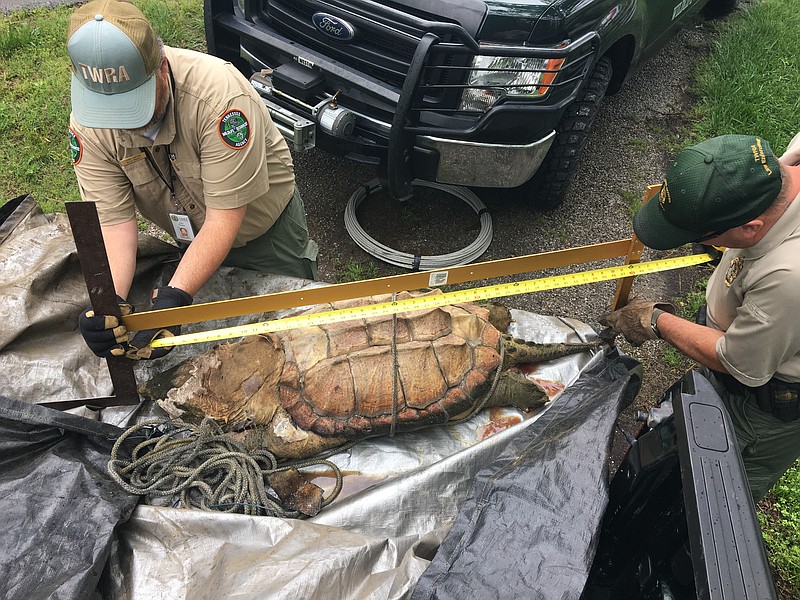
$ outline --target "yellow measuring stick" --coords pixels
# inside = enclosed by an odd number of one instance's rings
[[[617,266],[504,284],[493,285],[449,292],[438,295],[418,297],[309,314],[302,314],[269,321],[157,339],[149,345],[155,348],[214,341],[358,319],[426,309],[452,304],[477,301],[612,280],[696,265],[711,261],[713,257],[707,253]]]

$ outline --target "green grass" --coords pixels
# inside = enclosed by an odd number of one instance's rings
[[[690,362],[686,356],[672,346],[664,344],[661,349],[664,362],[670,369],[684,371],[692,367],[686,363]]]
[[[703,279],[696,285],[694,290],[688,292],[681,297],[673,298],[672,302],[676,308],[676,314],[681,317],[691,321],[695,321],[698,310],[706,303],[705,294],[707,279]],[[671,369],[682,372],[691,369],[695,364],[692,360],[674,347],[667,344],[662,344],[661,351],[665,364]]]
[[[773,568],[780,573],[785,583],[795,590],[800,590],[800,495],[798,495],[798,481],[800,481],[800,466],[794,465],[774,487],[768,499],[761,503],[763,510],[758,513],[763,535]]]
[[[642,196],[641,192],[634,192],[627,190],[617,190],[616,193],[622,199],[626,206],[631,219],[637,211],[642,207]]]
[[[70,166],[66,134],[70,110],[70,65],[66,50],[66,35],[69,16],[75,8],[68,6],[60,6],[53,9],[39,9],[0,15],[0,205],[19,195],[30,194],[38,201],[44,212],[62,212],[64,202],[80,199],[74,175]],[[168,45],[202,50],[204,46],[201,0],[141,0],[136,3],[151,20],[155,29]]]
[[[14,13],[0,20],[0,51],[2,58],[0,65],[0,180],[3,202],[25,193],[32,193],[46,213],[56,209],[66,200],[78,200],[77,189],[68,160],[66,130],[70,108],[69,85],[69,62],[66,56],[65,45],[67,21],[71,8],[63,7],[55,10],[39,10],[28,13]]]
[[[369,262],[365,265],[355,261],[349,261],[345,264],[336,263],[334,266],[337,272],[337,283],[344,283],[375,278],[379,276],[379,268],[375,263]]]
[[[644,151],[648,144],[647,140],[640,138],[631,138],[627,143],[631,147],[640,152]]]
[[[693,130],[700,139],[727,133],[759,134],[769,141],[776,152],[782,152],[791,138],[800,128],[800,51],[800,0],[759,0],[733,17],[721,23],[719,40],[713,45],[711,57],[699,65],[695,91],[700,99],[695,110],[698,117]]]
[[[707,278],[696,284],[695,289],[686,293],[683,297],[674,299],[678,315],[686,319],[694,321],[698,310],[706,304],[705,295],[707,284]]]

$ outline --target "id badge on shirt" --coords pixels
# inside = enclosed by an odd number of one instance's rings
[[[180,213],[170,213],[169,215],[174,231],[174,236],[177,241],[185,242],[189,243],[194,239],[195,235],[188,215]]]

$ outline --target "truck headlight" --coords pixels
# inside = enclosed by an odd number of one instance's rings
[[[507,96],[540,98],[546,94],[558,71],[564,62],[564,58],[545,59],[539,58],[492,56],[478,55],[473,58],[472,70],[467,81],[469,87],[465,89],[458,110],[471,111],[485,111],[502,98]]]

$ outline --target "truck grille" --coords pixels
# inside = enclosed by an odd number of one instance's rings
[[[260,0],[260,18],[279,35],[330,59],[400,90],[406,81],[413,62],[414,92],[406,109],[409,121],[421,131],[439,118],[480,118],[484,112],[480,91],[471,95],[478,100],[466,107],[460,103],[467,89],[487,90],[487,97],[499,86],[489,83],[467,83],[474,73],[473,60],[475,56],[522,57],[535,59],[534,66],[523,69],[497,67],[484,71],[538,73],[537,84],[514,84],[521,87],[537,86],[540,110],[551,110],[554,105],[565,105],[575,97],[596,52],[596,33],[588,33],[557,48],[544,48],[490,44],[482,45],[457,22],[428,13],[388,12],[390,5],[372,0]],[[319,31],[313,23],[313,15],[318,12],[329,13],[350,23],[357,32],[350,41],[338,41]],[[420,70],[413,60],[419,48],[426,48],[425,64]],[[452,125],[460,131],[468,121],[462,121]],[[379,114],[378,118],[391,120],[391,114]],[[440,122],[433,129],[443,130]]]
[[[313,0],[269,0],[265,7],[272,27],[277,32],[327,56],[357,69],[381,81],[397,87],[402,86],[418,43],[425,32],[406,26],[394,24],[390,27],[381,24],[379,16],[361,12],[357,16]],[[457,77],[464,77],[463,72],[448,70],[449,66],[466,66],[467,57],[436,52],[431,55],[422,83],[426,88],[437,91],[426,95],[425,102],[433,107],[443,102],[449,94],[447,89],[438,86],[458,83]],[[321,33],[312,23],[312,15],[317,12],[330,12],[352,23],[357,30],[356,38],[350,42],[338,42]],[[428,15],[421,15],[422,18],[433,18]]]

